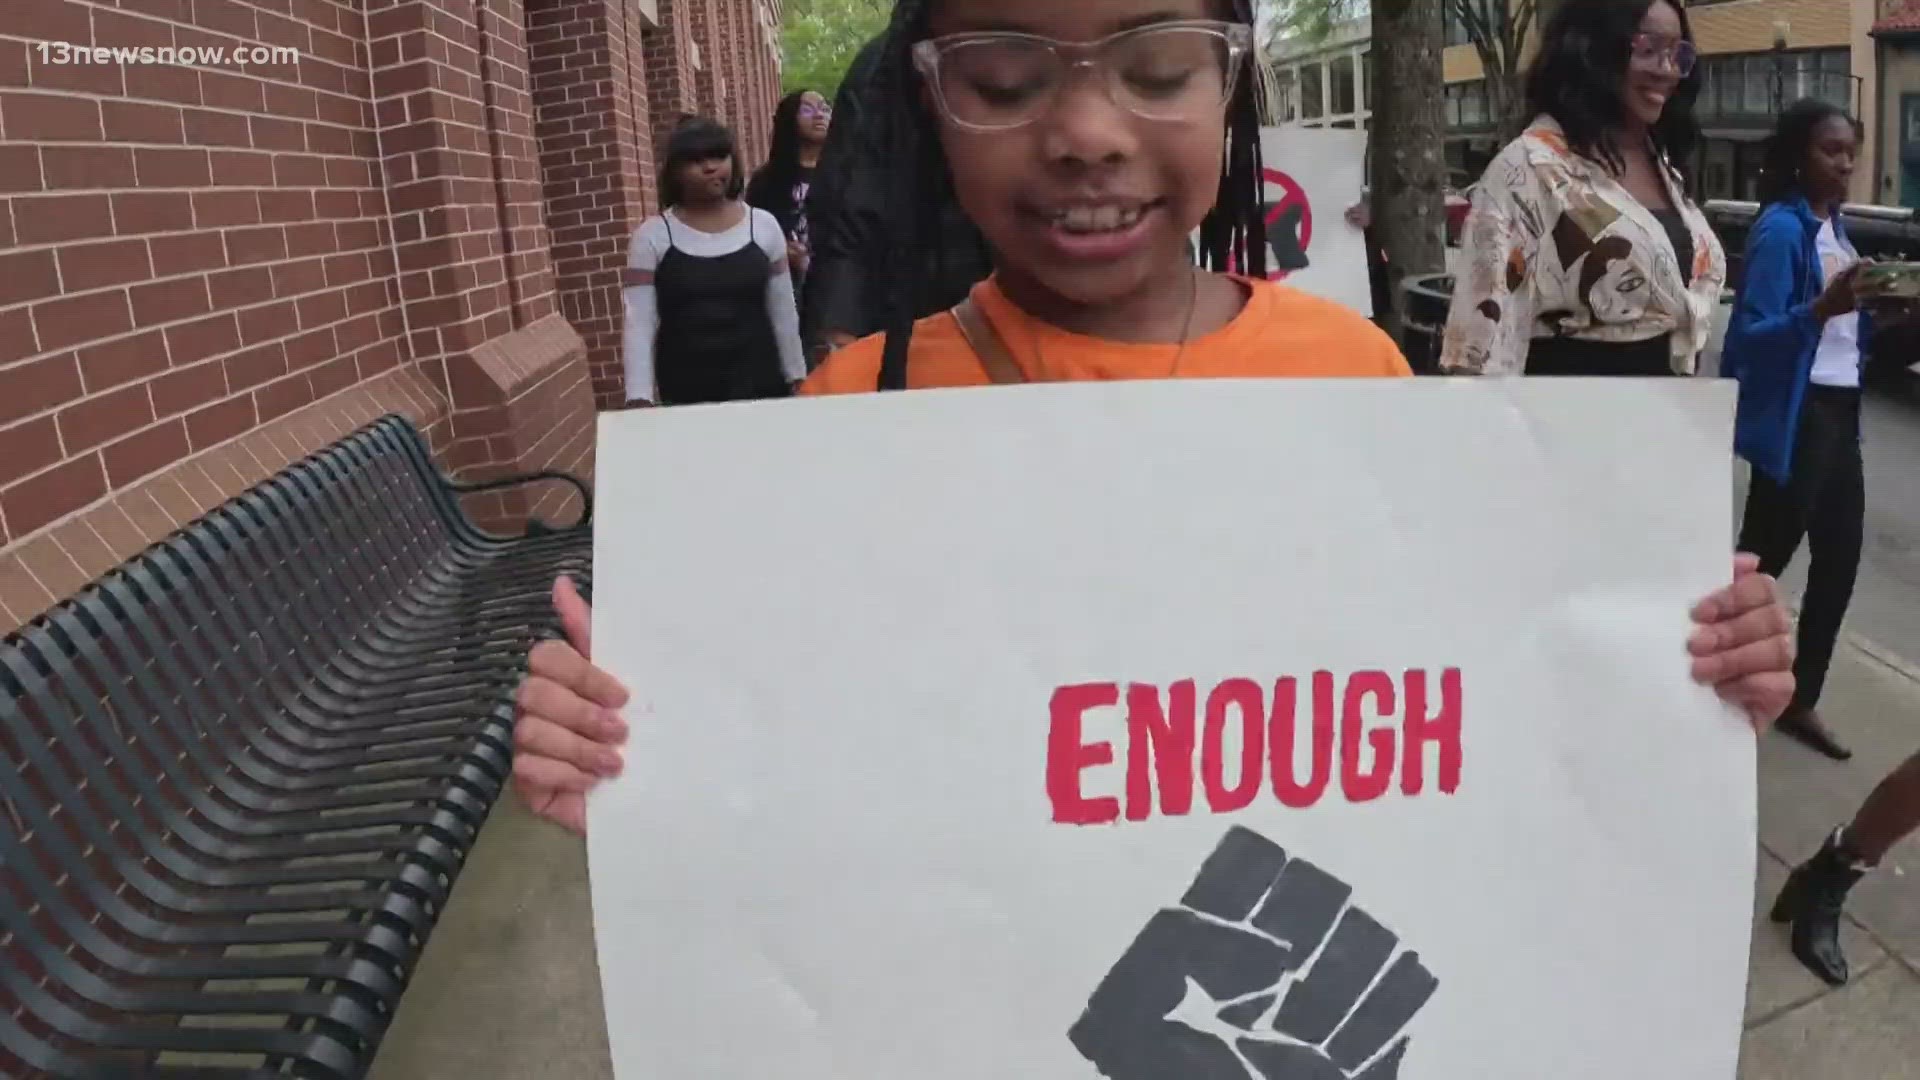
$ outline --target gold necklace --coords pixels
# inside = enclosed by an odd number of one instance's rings
[[[1176,376],[1191,337],[1193,322],[1197,310],[1199,271],[1190,269],[1189,277],[1190,283],[1189,303],[1184,321],[1178,346],[1172,364],[1166,377],[1170,379]]]
[[[1190,289],[1189,302],[1183,322],[1183,326],[1171,366],[1165,378],[1171,379],[1176,376],[1190,340],[1194,319],[1197,311],[1199,270],[1189,270]],[[1040,320],[1033,319],[1030,326],[1030,334],[1035,354],[1036,366],[1042,371],[1047,371],[1040,329]]]

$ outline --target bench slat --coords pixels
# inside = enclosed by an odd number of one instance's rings
[[[578,484],[582,521],[507,537],[481,530],[460,508],[465,489],[441,476],[420,433],[401,417],[387,417],[296,463],[151,547],[0,642],[0,1075],[11,1077],[357,1077],[363,1075],[464,862],[511,772],[512,698],[533,642],[556,633],[550,585],[562,573],[591,588],[590,495]]]

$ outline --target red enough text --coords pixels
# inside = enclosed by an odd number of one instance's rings
[[[1242,677],[1220,681],[1201,702],[1194,679],[1168,685],[1092,683],[1059,687],[1052,696],[1045,782],[1055,822],[1081,825],[1144,820],[1153,815],[1184,816],[1193,809],[1196,773],[1209,812],[1230,813],[1250,807],[1265,786],[1279,803],[1291,808],[1311,807],[1327,795],[1338,764],[1338,791],[1348,802],[1370,802],[1389,793],[1398,766],[1401,794],[1414,797],[1425,790],[1428,747],[1437,750],[1436,789],[1448,795],[1458,788],[1461,769],[1461,672],[1453,667],[1431,674],[1426,669],[1410,669],[1398,680],[1383,670],[1360,671],[1341,678],[1326,670],[1311,674],[1307,714],[1302,716],[1298,678],[1289,675],[1274,680],[1270,699],[1259,682]],[[1125,798],[1086,795],[1081,782],[1085,770],[1115,762],[1114,743],[1087,739],[1086,711],[1118,705],[1125,702]],[[1309,746],[1306,776],[1297,775],[1296,748],[1305,739]],[[1238,734],[1238,749],[1229,752],[1228,734]]]

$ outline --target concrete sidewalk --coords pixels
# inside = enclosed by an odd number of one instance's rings
[[[1814,850],[1834,824],[1848,819],[1871,786],[1920,744],[1920,674],[1856,641],[1837,655],[1822,711],[1857,752],[1851,763],[1834,764],[1776,736],[1765,740],[1761,753],[1760,861],[1741,1080],[1801,1080],[1822,1076],[1877,1080],[1914,1075],[1920,1066],[1920,864],[1920,842],[1910,843],[1856,891],[1847,948],[1855,973],[1849,987],[1831,991],[1790,957],[1783,932],[1762,915],[1792,864]],[[495,813],[462,877],[370,1075],[373,1080],[611,1080],[586,888],[584,844],[529,816],[510,799]],[[1659,978],[1662,958],[1647,957],[1647,978]]]
[[[1824,696],[1821,713],[1855,751],[1853,761],[1835,764],[1779,736],[1764,741],[1761,754],[1760,865],[1741,1080],[1800,1080],[1820,1076],[1874,1078],[1906,1077],[1920,1071],[1920,843],[1912,840],[1896,849],[1886,864],[1857,888],[1848,908],[1852,923],[1845,945],[1854,973],[1850,985],[1833,991],[1805,970],[1788,952],[1784,930],[1763,919],[1789,868],[1815,850],[1834,826],[1848,820],[1877,781],[1920,747],[1920,671],[1857,639],[1838,653]]]

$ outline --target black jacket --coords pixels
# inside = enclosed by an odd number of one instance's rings
[[[777,220],[786,236],[792,239],[799,224],[802,208],[794,201],[792,184],[780,183],[772,174],[771,166],[763,166],[754,172],[744,192],[744,199],[750,206],[767,211]]]
[[[884,34],[867,43],[855,57],[835,99],[832,126],[814,175],[806,208],[813,249],[803,308],[803,328],[810,342],[827,330],[862,336],[882,330],[890,224],[885,217],[893,156],[886,137],[884,117],[867,109],[868,98],[886,40]],[[951,199],[945,199],[937,211],[941,266],[916,303],[916,319],[951,307],[993,269],[982,236]]]

